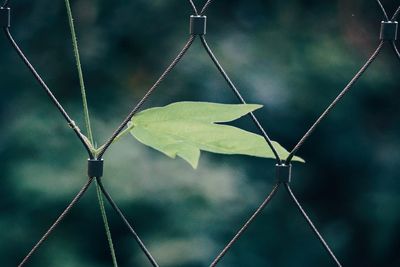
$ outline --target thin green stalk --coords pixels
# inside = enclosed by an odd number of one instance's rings
[[[78,73],[81,92],[85,122],[88,138],[93,148],[94,141],[91,126],[88,106],[84,81],[82,69],[80,59],[78,45],[74,24],[73,19],[72,12],[69,0],[65,0],[71,34],[73,47]],[[110,250],[113,262],[114,267],[118,267],[113,243],[109,225],[106,212],[104,205],[104,201],[100,192],[99,186],[96,181],[96,186],[98,202],[99,204],[104,226]]]
[[[69,1],[70,0],[65,0],[66,7],[68,16],[70,29],[71,31],[72,42],[77,69],[78,73],[81,92],[82,98],[83,108],[86,128],[89,140],[90,140],[92,144],[93,146],[93,137],[91,127],[89,112],[87,101],[85,86],[82,69],[81,65],[79,52],[77,39],[74,25],[72,13],[71,8]]]
[[[108,222],[107,216],[104,205],[104,201],[103,198],[102,193],[98,184],[97,179],[96,180],[96,186],[97,196],[99,200],[100,207],[102,218],[105,223],[104,224],[106,233],[110,248],[111,255],[112,257],[113,265],[116,267],[118,266],[117,259],[115,254],[115,250],[113,245],[112,238]]]

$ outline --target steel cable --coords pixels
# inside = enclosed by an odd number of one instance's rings
[[[392,41],[392,46],[394,50],[395,54],[400,61],[400,52],[396,45],[396,42],[394,41]],[[400,4],[399,6],[396,10],[391,19],[392,21],[396,20],[398,16],[400,13]]]
[[[396,56],[400,61],[400,52],[396,45],[396,42],[394,41],[392,41],[391,44]],[[396,20],[398,16],[400,13],[400,4],[399,6],[396,10],[391,19],[392,21]]]
[[[204,5],[200,13],[200,15],[204,15],[204,14],[209,6],[213,1],[214,0],[208,0]]]
[[[233,83],[214,54],[206,41],[205,37],[201,35],[201,39],[203,46],[212,60],[215,65],[229,86],[241,103],[246,104],[246,102],[242,96],[240,92]],[[279,165],[281,162],[281,160],[279,155],[273,145],[271,140],[259,121],[252,111],[251,113],[250,111],[249,115],[261,133],[262,133],[263,137],[272,151]]]
[[[151,254],[142,241],[139,236],[133,228],[120,209],[117,205],[113,200],[111,196],[107,191],[104,186],[100,178],[97,178],[97,182],[100,187],[101,190],[104,195],[113,209],[118,215],[122,220],[129,230],[134,237],[141,249],[148,259],[153,266],[153,267],[157,267],[159,266],[152,255]]]
[[[36,251],[46,240],[52,233],[65,217],[77,203],[86,192],[89,187],[94,180],[94,178],[89,178],[88,180],[78,193],[63,212],[61,214],[57,219],[46,232],[35,245],[25,257],[18,266],[19,267],[20,267],[24,266],[33,255]]]
[[[391,19],[392,21],[396,20],[398,16],[400,13],[400,4],[399,6],[396,10],[394,14]]]
[[[389,21],[389,18],[387,13],[385,9],[380,0],[376,0],[376,1],[382,12],[386,21]]]
[[[291,198],[311,228],[322,244],[325,249],[333,260],[334,260],[337,265],[337,266],[341,267],[342,266],[335,255],[330,248],[311,220],[297,199],[291,189],[290,185],[287,183],[285,183],[285,187]]]
[[[0,7],[4,8],[9,6],[9,4],[10,0],[5,0],[2,6]]]
[[[152,87],[151,87],[139,102],[115,131],[105,144],[99,153],[98,158],[102,158],[104,154],[115,139],[132,118],[139,110],[146,101],[150,96],[158,87],[161,83],[180,61],[194,42],[195,38],[192,34],[183,48],[172,62],[162,74]]]
[[[285,162],[285,164],[289,164],[298,150],[311,135],[317,127],[321,122],[337,104],[342,98],[353,86],[376,58],[380,52],[382,48],[384,42],[382,40],[377,48],[368,60],[346,86],[340,93],[326,109],[309,129],[296,145],[290,153],[288,157]]]
[[[215,267],[229,250],[231,249],[234,244],[244,233],[249,227],[252,223],[260,214],[273,198],[279,188],[280,184],[281,183],[276,183],[278,184],[275,184],[271,192],[270,193],[262,203],[245,223],[232,239],[224,248],[220,253],[213,261],[210,266],[211,267]]]
[[[196,16],[197,14],[198,16],[198,12],[196,6],[192,0],[188,0],[190,5],[191,5],[192,9]]]
[[[12,46],[28,68],[45,91],[49,97],[51,101],[56,107],[60,112],[69,125],[73,130],[87,151],[90,158],[93,159],[94,157],[93,153],[92,153],[90,148],[91,146],[89,142],[85,140],[85,136],[81,133],[79,128],[71,118],[56,98],[52,92],[49,88],[35,69],[28,59],[24,54],[12,36],[11,32],[10,32],[8,27],[5,27],[4,30],[5,33]]]
[[[206,2],[201,10],[200,14],[199,14],[196,6],[193,1],[194,0],[188,0],[190,4],[191,5],[194,12],[197,16],[203,16],[208,7],[213,1],[214,0],[209,0]]]
[[[391,44],[393,49],[395,53],[395,54],[400,61],[400,52],[396,45],[396,44],[393,40]]]

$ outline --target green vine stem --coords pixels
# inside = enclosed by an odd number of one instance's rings
[[[81,92],[82,98],[83,108],[86,128],[89,140],[90,140],[93,145],[93,137],[91,127],[89,112],[87,101],[86,93],[83,75],[80,59],[77,39],[74,24],[71,7],[70,6],[69,0],[65,0],[68,15],[70,30],[71,32],[72,42],[76,64],[77,69],[78,73]]]
[[[97,195],[99,202],[102,218],[103,220],[106,233],[110,248],[111,255],[112,257],[113,265],[116,267],[118,266],[117,259],[115,253],[114,245],[113,245],[111,233],[109,226],[108,220],[104,205],[104,201],[103,198],[102,193],[98,184],[97,179],[96,180],[96,189]]]
[[[72,42],[76,64],[78,72],[80,86],[83,105],[83,109],[87,134],[92,148],[93,148],[94,141],[91,126],[88,106],[84,81],[82,69],[80,59],[77,39],[73,19],[72,12],[69,0],[65,0],[72,40]],[[104,205],[104,202],[98,185],[96,181],[96,188],[98,201],[106,234],[111,254],[114,267],[118,267],[115,251],[106,212]]]

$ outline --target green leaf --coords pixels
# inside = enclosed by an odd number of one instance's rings
[[[180,157],[189,163],[193,168],[197,168],[201,150],[215,153],[226,154],[237,154],[268,158],[274,158],[272,151],[262,136],[232,126],[215,123],[229,122],[239,118],[249,113],[262,107],[261,105],[247,104],[240,104],[236,105],[211,103],[205,102],[177,102],[164,107],[152,108],[141,112],[134,117],[129,125],[130,132],[138,141],[159,151],[172,158]],[[277,143],[273,142],[274,147],[282,158],[288,157],[288,153],[284,148]],[[293,160],[304,161],[296,156]]]
[[[257,109],[262,108],[262,105],[250,104],[242,105],[244,104],[224,104],[204,102],[188,102],[179,102],[170,104],[164,107],[151,108],[141,112],[134,117],[134,122],[138,124],[165,121],[177,121],[181,120],[190,121],[198,121],[211,123],[220,122],[227,122],[235,120]]]

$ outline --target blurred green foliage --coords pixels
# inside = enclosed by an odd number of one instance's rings
[[[266,108],[257,112],[271,137],[286,147],[292,147],[321,112],[353,76],[377,45],[381,15],[374,1],[351,0],[325,1],[290,0],[286,1],[239,0],[221,1],[211,4],[208,13],[208,41],[249,103],[262,103]],[[305,208],[345,266],[400,266],[400,211],[400,188],[398,163],[400,159],[399,63],[388,45],[378,59],[299,152],[308,164],[295,164],[293,187]],[[162,266],[206,267],[269,191],[274,181],[274,162],[270,160],[238,156],[205,155],[197,171],[181,161],[174,161],[127,138],[114,145],[106,157],[104,182]],[[80,144],[10,47],[3,35],[0,42],[1,104],[0,160],[1,164],[0,211],[0,266],[15,266],[61,211],[85,181],[86,155]],[[133,1],[76,0],[72,3],[81,51],[96,142],[101,144],[160,74],[188,38],[188,20],[191,10],[187,2],[179,0]],[[74,63],[64,1],[39,0],[35,1],[20,0],[12,3],[12,30],[22,47],[58,97],[79,124],[83,125],[78,81]],[[226,256],[220,266],[334,266],[283,190],[243,237]],[[111,266],[111,260],[93,187],[36,255],[29,266],[92,267]],[[183,100],[236,103],[235,99],[197,41],[182,63],[165,81],[147,104],[146,108]],[[147,266],[146,260],[115,214],[108,211],[120,266]],[[239,125],[251,131],[256,131],[250,120],[243,118]],[[397,1],[383,1],[390,14],[395,10]]]

